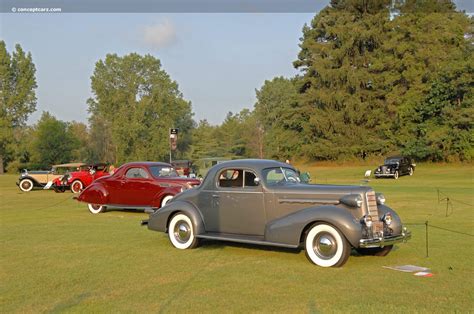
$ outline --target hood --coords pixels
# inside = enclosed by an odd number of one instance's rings
[[[338,198],[341,196],[349,194],[362,194],[373,189],[366,186],[344,185],[329,185],[307,184],[293,184],[289,183],[284,185],[278,186],[272,186],[270,189],[276,193],[303,194],[307,194],[316,196],[319,195],[324,195],[328,196],[333,195]]]

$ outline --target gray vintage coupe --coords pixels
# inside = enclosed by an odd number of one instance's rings
[[[395,244],[410,239],[411,233],[403,227],[399,217],[392,209],[384,205],[385,200],[382,194],[377,194],[369,187],[361,186],[313,185],[301,183],[296,170],[288,164],[270,160],[248,160],[225,161],[211,168],[202,184],[198,187],[179,194],[165,206],[151,213],[149,219],[142,222],[151,230],[167,232],[172,245],[179,249],[188,249],[196,247],[200,239],[209,239],[293,248],[304,247],[309,260],[317,265],[325,267],[340,267],[346,262],[353,247],[362,254],[387,255]]]

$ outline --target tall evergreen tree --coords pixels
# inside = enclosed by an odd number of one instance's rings
[[[305,155],[312,158],[335,159],[345,155],[352,156],[363,151],[379,154],[403,148],[413,136],[415,108],[423,103],[438,72],[456,60],[466,57],[466,46],[470,44],[466,37],[472,24],[465,15],[454,10],[454,5],[449,1],[428,0],[424,1],[401,1],[396,4],[401,14],[392,19],[390,13],[392,1],[365,1],[361,0],[335,1],[315,17],[310,26],[304,26],[298,59],[294,64],[302,73],[300,84],[302,114],[304,118],[303,133],[310,143],[302,147]]]

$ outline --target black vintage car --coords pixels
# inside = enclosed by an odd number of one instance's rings
[[[415,168],[416,164],[413,163],[412,159],[408,157],[398,156],[391,157],[385,158],[384,165],[378,167],[374,172],[375,178],[387,177],[391,177],[395,179],[399,179],[399,176],[406,175],[413,175]]]
[[[410,238],[412,234],[404,228],[400,219],[394,210],[385,205],[385,197],[369,187],[363,186],[312,185],[302,183],[295,168],[288,164],[270,160],[250,160],[230,161],[218,164],[211,168],[203,182],[199,187],[187,190],[177,195],[163,207],[155,211],[151,211],[149,219],[141,222],[151,230],[167,232],[172,245],[179,249],[188,249],[196,247],[201,239],[208,239],[293,248],[305,248],[308,259],[313,263],[323,267],[340,267],[346,262],[353,247],[361,254],[384,256],[388,254],[394,245]]]

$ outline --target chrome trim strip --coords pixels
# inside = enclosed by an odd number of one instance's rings
[[[341,202],[337,200],[319,199],[293,199],[287,198],[289,199],[279,198],[278,201],[280,203],[308,203],[327,204],[338,204]]]
[[[237,188],[241,190],[237,191],[227,190],[222,189],[216,190],[202,190],[202,192],[223,193],[235,193],[244,194],[242,193],[249,194],[262,194],[265,192],[259,191],[249,191],[239,188]]]

